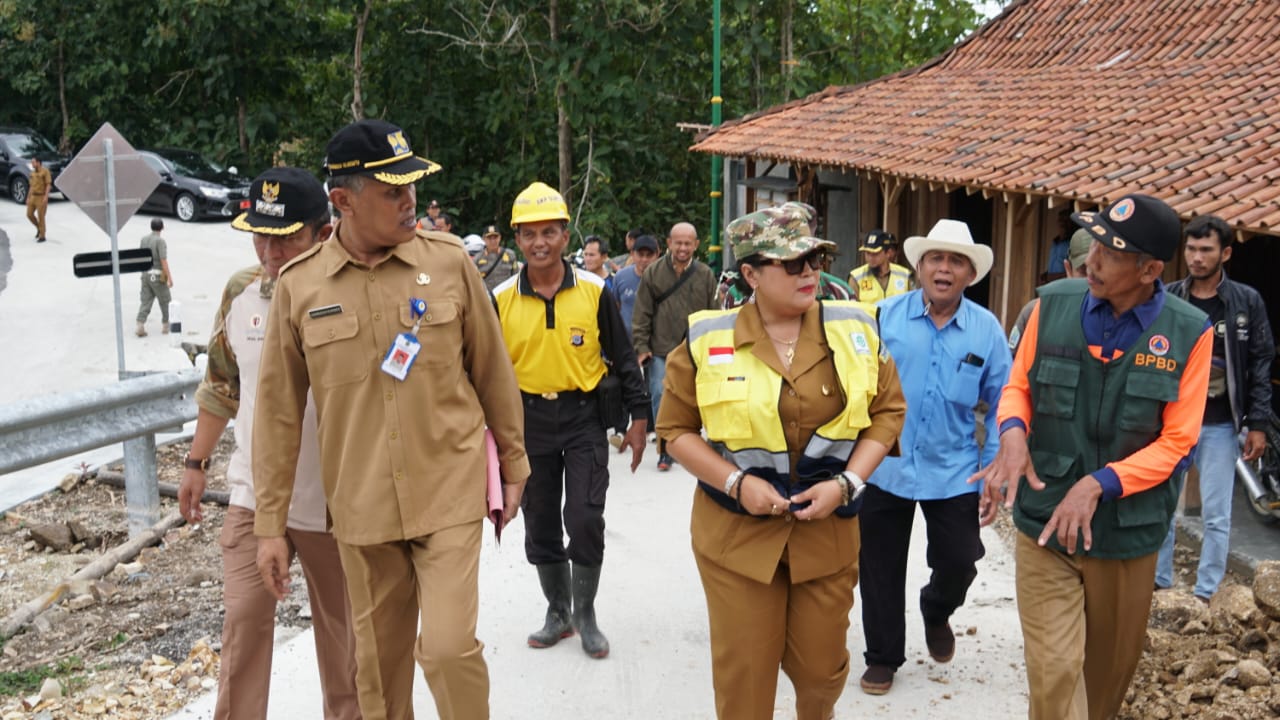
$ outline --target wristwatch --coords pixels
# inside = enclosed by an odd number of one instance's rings
[[[199,470],[203,472],[207,472],[210,465],[210,458],[206,457],[206,458],[197,459],[187,455],[184,459],[184,466],[189,469]]]

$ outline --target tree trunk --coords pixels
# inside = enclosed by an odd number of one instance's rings
[[[563,76],[557,76],[555,94],[557,117],[558,159],[558,189],[568,205],[573,205],[570,193],[572,181],[572,131],[566,106],[567,89]],[[559,0],[550,0],[549,12],[550,38],[554,50],[559,53]]]
[[[794,70],[793,23],[794,9],[792,0],[784,0],[784,11],[780,31],[780,50],[783,85],[783,102],[791,100],[792,80]]]
[[[363,11],[357,20],[357,25],[354,49],[353,76],[353,97],[351,108],[353,120],[358,121],[365,118],[365,113],[362,95],[363,47],[364,36],[373,0],[367,0]]]
[[[247,103],[243,97],[237,97],[237,119],[239,146],[244,157],[248,158],[249,148],[249,143],[247,137]]]
[[[58,50],[58,77],[59,99],[62,121],[62,130],[59,142],[59,151],[63,153],[70,153],[72,146],[68,133],[69,122],[69,110],[67,105],[65,84],[64,44],[60,39],[57,44]]]

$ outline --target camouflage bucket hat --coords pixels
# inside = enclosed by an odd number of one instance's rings
[[[812,222],[815,212],[814,208],[806,204],[792,201],[777,207],[766,208],[740,217],[730,222],[726,228],[726,238],[736,259],[742,260],[755,255],[774,260],[789,260],[803,256],[819,248],[834,253],[837,244],[813,236]]]

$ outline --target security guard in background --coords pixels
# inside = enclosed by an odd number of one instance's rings
[[[915,287],[910,268],[892,262],[897,259],[897,240],[892,234],[884,230],[877,229],[869,231],[863,243],[858,249],[867,263],[850,272],[849,283],[859,301],[874,304],[884,299],[909,292]]]
[[[532,471],[521,506],[526,516],[526,558],[535,565],[548,606],[544,627],[528,636],[530,647],[545,648],[578,631],[585,653],[599,659],[609,654],[608,642],[595,623],[594,603],[603,560],[605,498],[609,482],[606,433],[598,403],[605,394],[600,383],[620,381],[622,400],[633,419],[618,450],[632,449],[632,472],[640,463],[645,445],[649,397],[618,309],[599,276],[574,268],[562,257],[569,240],[567,205],[560,194],[542,182],[535,182],[517,196],[510,221],[527,264],[519,273],[497,286],[493,293],[504,336],[524,402],[525,442]],[[570,537],[567,552],[562,539],[565,533]]]
[[[32,171],[29,178],[28,193],[26,201],[27,219],[37,228],[36,242],[46,242],[46,219],[48,199],[48,195],[52,187],[51,173],[43,164],[39,158],[31,158]]]
[[[484,250],[474,258],[476,265],[484,279],[487,288],[492,291],[503,281],[516,274],[519,270],[519,264],[513,252],[501,246],[502,237],[496,225],[488,225],[483,232]]]

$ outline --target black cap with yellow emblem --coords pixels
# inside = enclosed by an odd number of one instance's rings
[[[264,172],[253,180],[249,190],[249,209],[232,220],[232,227],[243,231],[273,235],[289,235],[299,230],[307,223],[326,215],[328,211],[328,201],[323,185],[308,171],[293,167],[275,167]]]
[[[330,177],[356,174],[370,177],[385,183],[395,185],[407,185],[439,170],[441,166],[431,161],[414,155],[402,129],[386,121],[365,119],[351,124],[338,131],[328,143],[324,166]]]

